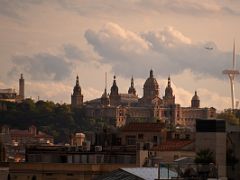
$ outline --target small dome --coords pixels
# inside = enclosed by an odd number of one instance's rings
[[[199,101],[200,100],[198,94],[197,96],[197,91],[195,91],[195,93],[193,97],[192,96],[192,101]]]
[[[159,87],[157,80],[155,79],[153,75],[153,71],[151,69],[150,73],[150,77],[146,80],[144,84],[144,89],[146,87],[147,88],[154,89],[158,89]]]

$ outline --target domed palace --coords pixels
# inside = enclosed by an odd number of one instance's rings
[[[183,126],[188,127],[194,129],[195,125],[195,120],[198,118],[214,118],[216,115],[216,109],[212,107],[210,108],[200,108],[200,99],[196,91],[191,101],[191,107],[183,107],[179,104],[175,103],[175,96],[172,89],[170,76],[168,77],[168,81],[165,90],[165,95],[161,98],[159,95],[159,85],[154,75],[153,70],[150,70],[149,76],[145,82],[143,88],[143,95],[140,99],[138,96],[136,90],[134,86],[134,80],[132,76],[131,80],[130,85],[128,93],[119,93],[119,89],[117,83],[117,79],[114,75],[112,86],[110,90],[110,94],[107,93],[106,87],[101,97],[90,101],[83,102],[83,95],[81,94],[81,90],[78,77],[77,76],[76,85],[74,91],[72,95],[72,107],[77,108],[84,107],[86,114],[88,118],[103,119],[108,123],[113,125],[117,127],[121,127],[127,123],[135,121],[146,122],[162,121],[169,125],[176,126]]]

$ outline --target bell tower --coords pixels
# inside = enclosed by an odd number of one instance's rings
[[[71,106],[74,107],[81,107],[83,104],[83,95],[81,93],[81,88],[79,84],[79,78],[77,75],[76,80],[76,84],[74,88],[73,89],[73,94],[71,96]]]
[[[128,94],[136,95],[136,90],[134,86],[134,80],[132,76],[131,81],[131,86],[129,87]]]
[[[120,98],[118,91],[118,87],[116,81],[116,76],[114,76],[113,84],[111,88],[110,97],[110,104],[115,106],[119,104]]]
[[[171,86],[171,80],[169,75],[168,79],[168,83],[167,86],[165,90],[165,96],[163,98],[165,106],[166,105],[171,105],[175,104],[175,96],[173,94],[173,90]]]

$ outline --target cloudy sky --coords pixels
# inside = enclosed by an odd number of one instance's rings
[[[167,78],[171,74],[172,83],[176,97],[176,102],[189,107],[191,98],[196,89],[201,99],[201,107],[215,107],[219,110],[230,107],[230,90],[228,78],[222,75],[222,70],[231,68],[233,43],[234,38],[236,42],[237,68],[239,68],[240,34],[240,1],[236,0],[170,0],[82,0],[10,0],[0,0],[0,88],[14,88],[18,90],[18,78],[23,72],[26,82],[26,96],[36,99],[50,100],[69,103],[76,75],[80,76],[80,82],[85,100],[98,97],[102,94],[104,87],[104,74],[108,72],[108,89],[110,89],[113,75],[117,75],[117,83],[121,93],[126,93],[130,84],[130,77],[134,77],[138,96],[142,96],[143,83],[149,75],[149,70],[152,68],[160,86],[160,95],[163,96]],[[238,76],[235,86],[237,99],[239,99],[240,85]],[[211,47],[212,50],[205,49]]]

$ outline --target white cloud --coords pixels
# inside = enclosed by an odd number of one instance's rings
[[[85,36],[89,44],[91,44],[96,52],[102,57],[101,62],[111,64],[113,67],[113,71],[125,76],[130,76],[133,74],[138,77],[143,77],[142,66],[146,69],[152,68],[161,75],[176,74],[182,73],[184,70],[189,69],[202,76],[210,76],[222,79],[221,71],[230,65],[231,52],[228,53],[220,51],[213,42],[197,43],[193,44],[190,39],[172,27],[163,28],[162,30],[152,31],[141,33],[135,33],[125,29],[116,24],[109,23],[97,32],[90,30],[86,31]],[[214,50],[208,50],[205,48],[210,46]]]
[[[26,72],[30,76],[32,80],[53,80],[60,81],[64,79],[70,75],[71,73],[71,68],[72,64],[71,62],[67,62],[64,58],[57,55],[53,55],[48,53],[37,53],[39,54],[35,54],[32,56],[26,56],[22,55],[18,56],[14,56],[12,59],[13,64],[14,64],[13,68],[9,71],[9,75],[13,77],[22,72]]]

